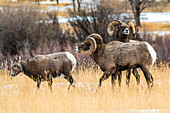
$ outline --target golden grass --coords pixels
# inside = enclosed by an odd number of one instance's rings
[[[169,31],[170,27],[170,22],[163,23],[159,22],[158,23],[150,22],[143,22],[142,25],[142,29],[141,27],[140,31],[146,30],[144,31]]]
[[[40,5],[47,6],[48,5],[53,6],[57,6],[62,7],[70,5],[73,5],[70,3],[61,3],[57,4],[56,2],[54,3],[50,3],[42,4]]]
[[[98,85],[98,81],[102,74],[103,73],[99,70],[96,72],[91,68],[84,71],[80,70],[78,74],[75,70],[73,76],[77,82],[76,84],[76,88],[71,88],[71,90],[67,91],[68,83],[65,79],[60,79],[54,80],[53,85],[53,93],[51,93],[46,82],[43,82],[37,94],[35,94],[36,87],[36,83],[34,82],[25,75],[21,74],[14,78],[9,77],[9,72],[5,69],[1,70],[0,81],[0,109],[1,113],[15,113],[19,112],[26,113],[83,113],[125,113],[129,112],[138,113],[143,111],[144,109],[145,113],[154,112],[152,113],[166,113],[170,112],[170,69],[167,67],[162,65],[161,68],[156,67],[152,69],[152,73],[154,78],[154,87],[152,91],[147,90],[146,82],[143,76],[140,71],[141,79],[141,83],[137,88],[136,82],[133,75],[131,78],[130,87],[128,88],[125,84],[125,73],[123,74],[122,87],[115,86],[113,91],[111,86],[110,79],[106,80],[103,84],[101,88],[96,92],[97,87]],[[155,109],[155,112],[153,110],[151,109]]]

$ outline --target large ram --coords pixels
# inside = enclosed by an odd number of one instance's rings
[[[108,25],[107,30],[107,31],[110,36],[113,36],[113,38],[119,41],[124,42],[137,42],[134,40],[130,40],[130,37],[135,38],[136,36],[136,32],[134,23],[130,21],[126,22],[123,22],[119,20],[115,20],[113,21]],[[140,74],[139,76],[137,69],[135,67],[131,67],[133,68],[132,72],[136,79],[137,83],[138,86],[140,82]],[[126,75],[126,84],[129,86],[130,81],[131,69],[128,69]],[[121,70],[118,74],[119,86],[121,85],[121,80],[122,72]]]
[[[72,76],[72,73],[76,65],[76,60],[74,56],[71,53],[67,52],[57,52],[59,53],[55,53],[46,55],[39,55],[29,60],[21,60],[21,57],[19,56],[15,56],[11,64],[11,75],[14,77],[20,73],[21,72],[22,72],[30,78],[37,82],[37,88],[39,89],[42,80],[43,81],[47,81],[49,86],[52,92],[52,78],[58,78],[64,77],[68,82],[69,80],[70,84],[68,88],[69,89],[72,84],[73,84],[74,80]]]
[[[124,42],[129,42],[130,40],[130,38],[135,38],[136,36],[136,31],[134,23],[130,21],[126,22],[123,22],[119,20],[115,20],[113,21],[109,24],[107,28],[107,33],[108,31],[109,36],[114,36],[112,37],[119,41]]]
[[[78,47],[76,47],[76,51],[83,54],[88,55],[90,55],[93,59],[100,67],[101,69],[104,73],[102,77],[100,78],[99,82],[99,86],[101,86],[102,82],[103,81],[108,78],[109,78],[110,75],[112,75],[111,83],[114,85],[115,76],[120,69],[128,69],[135,66],[136,67],[140,67],[142,70],[144,74],[149,89],[152,85],[153,87],[153,78],[150,71],[156,59],[156,53],[150,44],[146,42],[130,43],[125,43],[117,41],[113,41],[105,45],[104,43],[103,45],[103,40],[101,36],[97,34],[92,34],[88,36],[83,43],[78,45]]]

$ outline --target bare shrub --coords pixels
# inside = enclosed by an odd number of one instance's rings
[[[45,42],[49,41],[58,36],[59,32],[59,25],[56,17],[56,14],[51,14],[53,15],[41,12],[40,8],[36,4],[32,4],[28,3],[30,4],[24,4],[10,5],[6,7],[2,8],[4,9],[0,11],[0,17],[1,15],[0,22],[0,43],[2,52],[5,57],[17,54],[21,52],[21,50],[24,55],[27,49],[28,50],[30,57],[34,56],[32,52],[36,50],[36,48]],[[48,23],[50,19],[52,21],[54,21],[52,23]]]
[[[83,41],[85,37],[91,34],[92,33],[96,33],[100,34],[103,38],[105,43],[106,43],[112,40],[112,38],[108,36],[106,29],[107,29],[107,25],[113,20],[115,19],[119,19],[120,13],[121,13],[124,11],[119,8],[118,7],[119,2],[115,2],[111,0],[107,0],[105,1],[100,1],[97,5],[97,6],[92,7],[91,5],[90,11],[87,7],[87,10],[82,10],[78,13],[73,13],[75,12],[70,11],[70,17],[71,15],[70,22],[70,23],[74,30],[76,34],[80,41]],[[122,4],[121,5],[122,7]]]
[[[157,36],[155,40],[153,42],[152,37],[151,35],[151,37],[147,37],[146,41],[148,41],[153,47],[157,53],[157,59],[158,57],[157,62],[157,63],[164,62],[170,62],[170,37],[169,39],[170,35],[165,35],[163,36]]]

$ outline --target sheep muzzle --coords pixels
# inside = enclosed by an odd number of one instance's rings
[[[129,35],[129,31],[127,27],[124,31],[124,34]]]
[[[76,46],[75,49],[75,53],[78,53],[78,46]]]

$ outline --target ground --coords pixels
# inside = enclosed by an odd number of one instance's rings
[[[90,68],[84,71],[80,70],[79,73],[75,70],[73,76],[77,82],[76,84],[76,88],[71,88],[71,90],[67,91],[68,83],[65,79],[55,79],[53,85],[53,93],[51,93],[46,82],[42,83],[41,87],[37,94],[35,93],[36,87],[36,83],[34,82],[23,74],[21,74],[14,78],[10,78],[8,71],[4,70],[1,70],[0,81],[0,108],[2,113],[9,112],[35,113],[39,112],[50,113],[129,113],[151,113],[149,112],[156,113],[166,113],[170,112],[170,97],[169,99],[170,91],[170,75],[169,77],[170,69],[166,66],[158,67],[153,67],[152,72],[154,79],[154,86],[152,90],[147,90],[146,82],[143,75],[140,70],[141,82],[139,86],[136,85],[136,81],[133,75],[131,77],[130,87],[128,88],[125,83],[125,72],[123,75],[122,86],[120,87],[117,85],[112,89],[110,81],[110,78],[103,83],[101,89],[98,89],[98,81],[102,74],[101,70],[99,68],[96,72]]]

